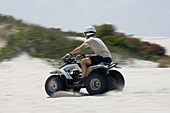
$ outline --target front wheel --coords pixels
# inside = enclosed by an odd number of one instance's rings
[[[64,82],[62,78],[56,75],[51,75],[53,76],[50,76],[47,80],[45,84],[45,89],[46,93],[50,96],[55,92],[62,90],[63,90],[65,85],[64,86]]]
[[[100,94],[105,92],[108,91],[109,86],[108,82],[108,78],[106,74],[102,72],[95,71],[90,74],[89,75],[86,80],[86,88],[89,94],[91,95]]]

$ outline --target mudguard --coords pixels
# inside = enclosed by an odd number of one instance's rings
[[[90,66],[87,70],[85,74],[85,77],[87,77],[93,70],[100,69],[108,70],[114,67],[117,68],[122,68],[118,66],[117,63],[102,63],[104,62],[100,63],[99,65]]]
[[[99,69],[109,70],[110,68],[110,67],[103,65],[93,65],[95,66],[90,66],[87,70],[85,74],[85,78],[86,77],[94,70]]]

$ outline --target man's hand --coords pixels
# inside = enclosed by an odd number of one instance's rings
[[[65,56],[68,58],[71,56],[70,53],[67,53]]]

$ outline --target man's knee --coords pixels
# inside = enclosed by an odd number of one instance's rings
[[[81,63],[86,64],[86,58],[85,58],[81,60]]]
[[[91,62],[90,58],[85,58],[81,60],[82,65],[83,64],[90,65],[91,63]]]

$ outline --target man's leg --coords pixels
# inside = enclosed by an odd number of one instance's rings
[[[91,60],[88,56],[87,58],[85,58],[81,60],[82,68],[82,80],[83,78],[85,73],[87,69],[87,66],[90,65],[91,65]]]

